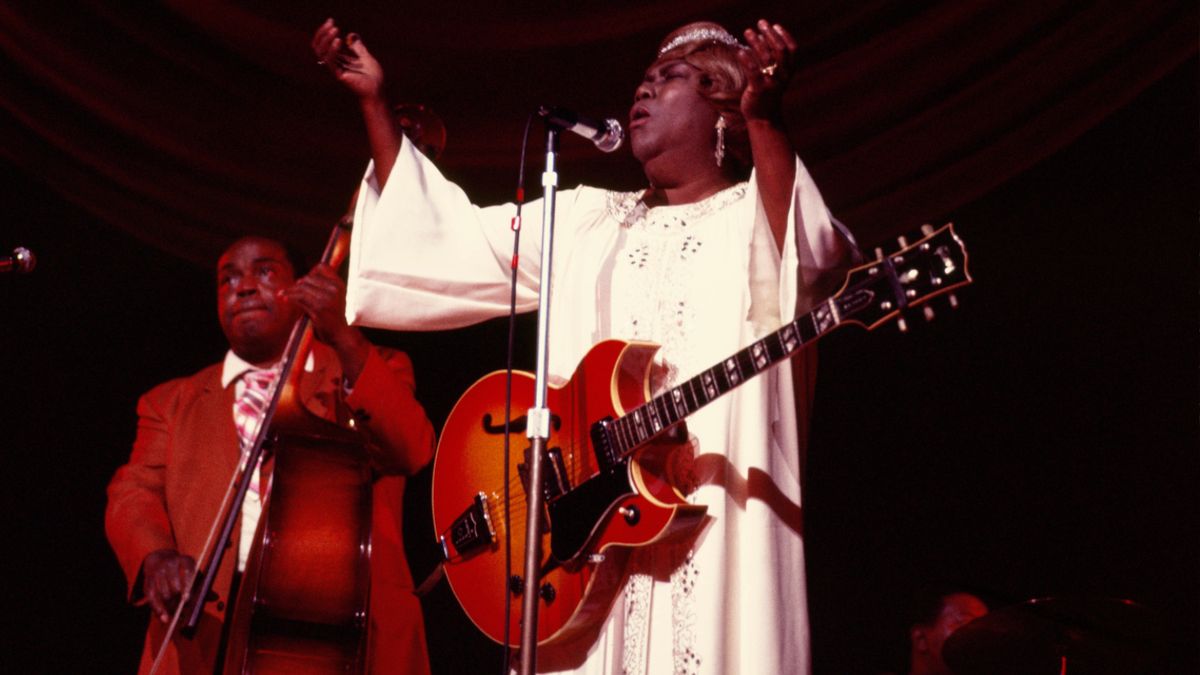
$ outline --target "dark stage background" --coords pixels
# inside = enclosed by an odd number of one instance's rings
[[[974,587],[997,606],[1046,595],[1131,598],[1151,608],[1163,625],[1165,673],[1198,673],[1200,534],[1197,521],[1198,445],[1197,177],[1197,60],[1193,55],[1057,153],[1031,152],[1028,169],[950,207],[907,203],[901,222],[917,211],[933,223],[953,220],[967,245],[975,284],[959,293],[962,306],[900,336],[892,325],[867,333],[849,327],[824,340],[804,503],[814,665],[816,674],[867,673],[903,667],[904,610],[914,586],[943,579]],[[22,244],[38,253],[39,265],[32,275],[0,277],[0,381],[4,381],[0,453],[4,474],[5,607],[0,669],[10,673],[133,672],[147,613],[124,605],[124,582],[103,536],[104,486],[130,449],[136,396],[164,379],[195,371],[223,354],[205,244],[178,237],[169,246],[105,217],[105,207],[90,208],[69,179],[40,165],[11,115],[3,133],[0,250]],[[438,426],[459,394],[480,375],[503,364],[504,325],[494,323],[447,334],[373,334],[376,339],[408,349],[415,360],[420,395]],[[443,585],[424,601],[434,667],[438,673],[498,672],[499,652],[474,632]],[[410,554],[418,577],[430,569],[433,552],[425,475],[414,481],[408,495]],[[448,170],[488,195],[505,195],[512,171],[476,167],[450,154]],[[332,224],[354,183],[340,167],[312,220]],[[818,184],[834,181],[832,207],[841,214],[848,168],[828,162],[813,167]],[[352,107],[332,107],[342,134],[355,134],[347,154],[365,157]],[[886,232],[887,209],[855,203],[871,222],[849,221],[856,232]],[[531,320],[522,321],[522,363],[531,363]],[[448,116],[451,149],[466,115],[459,109]],[[21,98],[7,82],[4,102]]]

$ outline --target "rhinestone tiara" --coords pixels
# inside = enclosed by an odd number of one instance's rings
[[[690,30],[675,37],[662,47],[658,52],[660,56],[680,46],[688,43],[710,41],[725,44],[733,47],[744,48],[733,35],[722,29],[707,27],[702,27]]]

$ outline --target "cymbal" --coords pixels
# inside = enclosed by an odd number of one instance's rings
[[[1133,675],[1144,672],[1153,661],[1163,641],[1157,616],[1146,607],[1130,600],[1106,598],[1052,597],[1031,600],[994,611],[963,626],[950,635],[943,646],[943,659],[955,675]]]

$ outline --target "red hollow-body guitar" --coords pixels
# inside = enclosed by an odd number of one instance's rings
[[[519,647],[521,594],[532,591],[539,594],[538,644],[567,641],[605,618],[624,577],[624,564],[630,550],[691,530],[704,520],[705,507],[692,504],[658,472],[670,444],[662,442],[665,431],[695,411],[841,325],[857,325],[870,330],[900,315],[902,311],[970,282],[966,251],[950,224],[935,231],[927,227],[924,237],[896,252],[851,270],[842,289],[811,311],[659,396],[651,396],[648,371],[658,345],[607,339],[591,348],[565,386],[549,386],[546,403],[552,414],[543,486],[546,508],[538,579],[531,583],[519,576],[524,569],[527,442],[524,412],[534,405],[534,375],[514,372],[511,409],[522,415],[512,420],[511,458],[506,468],[503,459],[506,374],[498,371],[481,378],[461,397],[446,421],[433,466],[432,509],[447,579],[466,614],[488,638],[503,643],[507,622],[509,643]],[[513,541],[512,576],[506,578],[505,541]],[[511,594],[510,612],[505,613],[505,594]],[[506,480],[510,509],[504,509]]]

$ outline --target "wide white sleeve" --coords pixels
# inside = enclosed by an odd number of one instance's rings
[[[807,311],[833,291],[842,282],[842,274],[850,258],[850,246],[833,226],[828,208],[816,184],[802,161],[797,156],[794,183],[788,215],[787,235],[785,240],[780,283],[780,303],[784,321],[792,320],[797,313]]]
[[[371,164],[359,190],[350,250],[346,314],[352,324],[400,330],[435,330],[460,327],[509,312],[513,234],[510,221],[516,212],[513,204],[485,207],[475,206],[458,186],[451,182],[405,138],[386,186],[380,191]],[[518,282],[517,310],[528,311],[536,308],[539,267],[538,237],[523,231]],[[540,212],[540,201],[525,205],[523,213]]]
[[[841,280],[841,273],[849,257],[849,245],[832,225],[829,211],[814,181],[801,160],[797,157],[783,250],[779,250],[757,191],[755,174],[750,177],[750,202],[755,210],[753,218],[754,230],[751,245],[749,270],[752,304],[749,318],[760,334],[776,328],[825,298]]]

